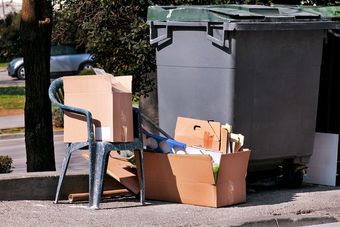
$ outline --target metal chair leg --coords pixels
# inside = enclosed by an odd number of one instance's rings
[[[103,188],[103,183],[104,177],[106,173],[106,169],[109,151],[105,151],[105,144],[98,142],[96,146],[95,152],[91,152],[90,157],[90,162],[89,183],[89,207],[92,209],[98,209],[99,207],[99,202],[100,204]]]
[[[59,197],[60,197],[60,193],[64,178],[66,174],[70,159],[73,152],[87,146],[87,143],[78,143],[74,144],[71,144],[66,148],[64,157],[60,174],[58,182],[56,194],[54,203],[58,203]]]
[[[68,146],[65,152],[65,153],[62,165],[61,172],[59,178],[56,194],[54,203],[58,203],[59,198],[60,194],[61,187],[64,179],[65,174],[66,176],[67,169],[70,159],[70,158],[72,154],[72,146]]]
[[[144,172],[144,158],[143,149],[140,149],[139,151],[140,157],[139,162],[140,160],[140,201],[143,206],[145,203],[145,189]]]

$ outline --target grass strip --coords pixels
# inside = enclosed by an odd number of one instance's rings
[[[25,97],[25,88],[23,87],[0,87],[0,109],[24,109]]]
[[[6,134],[19,133],[23,133],[25,132],[25,128],[10,128],[8,129],[0,129],[0,135],[2,134]]]
[[[7,68],[8,63],[0,63],[0,67]]]

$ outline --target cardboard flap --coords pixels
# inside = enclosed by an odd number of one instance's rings
[[[229,132],[227,128],[223,128],[222,126],[221,131],[221,138],[220,147],[220,151],[225,154],[228,153],[228,145],[229,141],[228,137],[230,130]]]
[[[116,77],[112,77],[112,81],[111,79],[112,85],[112,91],[115,93],[131,93],[131,84],[129,87],[125,80],[122,82],[126,83],[125,86],[119,82],[120,81]],[[128,87],[126,87],[127,85]]]
[[[87,93],[92,92],[90,93],[99,92],[111,92],[112,86],[111,81],[111,77],[113,76],[107,75],[98,76],[94,75],[89,75],[91,76],[71,76],[63,77],[64,83],[64,89],[65,93]]]
[[[223,154],[221,157],[220,166],[218,174],[217,184],[218,184],[222,183],[227,180],[230,181],[238,181],[241,179],[245,179],[247,172],[248,165],[250,154],[250,150],[243,150],[241,151],[236,153],[228,154]]]
[[[197,155],[194,154],[190,155],[168,155],[172,171],[177,180],[182,180],[182,181],[202,183],[215,184],[212,169],[212,159],[210,155]]]
[[[220,122],[216,122],[204,120],[199,120],[190,118],[178,117],[177,120],[175,132],[175,140],[185,143],[189,146],[198,146],[210,149],[216,150],[220,150],[220,130],[221,126]]]
[[[128,75],[124,76],[115,76],[114,79],[118,82],[124,87],[126,88],[128,92],[132,92],[132,77],[131,75]]]
[[[63,77],[64,83],[64,89],[65,93],[87,93],[92,92],[90,93],[105,92],[111,92],[111,90],[118,93],[131,93],[132,87],[131,82],[132,84],[132,76],[123,76],[115,77],[109,73],[104,75],[100,75],[80,76],[71,76]]]
[[[151,181],[153,180],[157,181],[162,180],[172,182],[174,183],[180,180],[182,181],[202,183],[215,184],[212,169],[212,158],[208,155],[187,155],[165,154],[150,152],[144,152],[144,156],[145,160],[148,160],[148,164],[156,163],[157,169],[150,166],[144,170],[146,170],[145,175],[148,176]],[[168,176],[170,179],[160,179],[160,176]]]

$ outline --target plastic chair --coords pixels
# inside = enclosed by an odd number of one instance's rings
[[[141,125],[141,116],[138,108],[133,108],[134,134],[134,142],[115,143],[95,141],[93,129],[91,112],[84,109],[64,105],[63,102],[64,98],[63,85],[63,78],[58,78],[52,82],[49,88],[49,96],[51,101],[64,111],[75,113],[86,117],[87,124],[88,138],[88,142],[80,142],[70,143],[66,149],[59,179],[55,199],[55,203],[58,203],[60,192],[72,153],[77,150],[82,149],[88,149],[90,154],[89,167],[89,207],[92,209],[98,209],[100,204],[103,187],[103,182],[106,171],[109,153],[113,150],[119,151],[124,150],[139,150],[140,154],[140,201],[143,205],[145,200],[144,181],[143,149]]]

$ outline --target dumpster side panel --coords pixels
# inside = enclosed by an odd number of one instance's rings
[[[159,45],[157,49],[157,72],[159,112],[159,126],[170,135],[174,135],[175,128],[177,117],[181,116],[202,119],[210,119],[226,123],[227,122],[232,123],[233,110],[234,82],[234,75],[235,57],[232,51],[234,47],[231,42],[230,48],[222,48],[217,46],[207,39],[206,27],[168,27],[171,39]],[[221,38],[221,31],[217,30],[213,32],[216,38]],[[229,40],[233,40],[231,35]],[[161,34],[166,31],[160,31]]]
[[[158,87],[159,119],[160,127],[170,135],[174,135],[177,117],[181,116],[202,119],[209,119],[221,122],[232,122],[232,117],[234,89],[233,85],[234,75],[234,69],[209,68],[187,67],[178,67],[158,66],[157,72],[158,74]]]
[[[236,37],[238,56],[236,62],[234,120],[234,130],[245,135],[245,146],[252,148],[253,152],[250,160],[257,160],[280,159],[309,156],[312,154],[315,128],[322,46],[324,32],[320,30],[316,31],[293,31],[274,31],[238,32]]]

